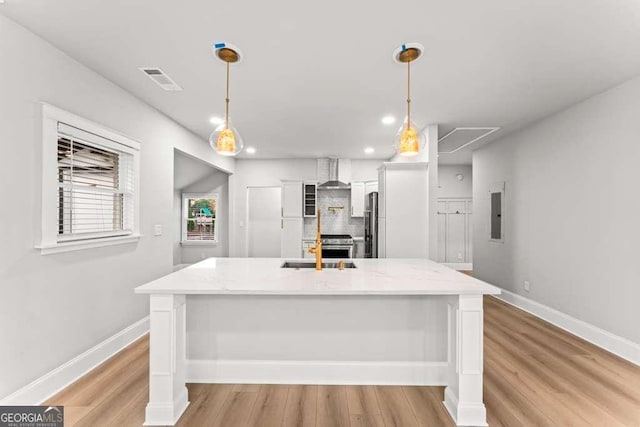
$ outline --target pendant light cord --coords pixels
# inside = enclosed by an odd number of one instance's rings
[[[410,65],[411,61],[408,61],[407,64],[407,124],[406,128],[409,129],[410,125],[410,105],[411,101],[410,92]]]
[[[229,79],[230,63],[226,61],[226,96],[225,103],[226,101],[225,110],[225,126],[227,130],[229,127],[229,100],[230,102],[229,95]]]

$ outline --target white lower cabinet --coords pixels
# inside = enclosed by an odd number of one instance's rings
[[[363,239],[354,239],[354,249],[353,258],[364,258],[365,252],[365,243]]]
[[[315,245],[315,241],[310,241],[306,240],[302,242],[302,243],[303,258],[315,258],[315,254],[309,252],[309,249],[314,247]]]
[[[386,219],[383,217],[379,217],[378,220],[378,258],[386,258]]]
[[[281,218],[281,258],[302,258],[303,218]]]

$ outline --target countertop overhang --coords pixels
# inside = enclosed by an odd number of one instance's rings
[[[230,295],[310,295],[321,296],[344,295],[456,295],[500,294],[499,288],[432,261],[423,259],[352,259],[358,268],[341,270],[335,269],[326,269],[319,271],[312,269],[285,269],[280,267],[286,259],[274,258],[210,258],[136,288],[134,292],[139,294]],[[303,261],[287,259],[285,261]]]

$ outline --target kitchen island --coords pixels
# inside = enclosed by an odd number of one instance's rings
[[[296,384],[364,384],[446,385],[444,404],[458,425],[486,425],[486,413],[482,398],[483,344],[483,295],[500,293],[498,288],[428,260],[420,259],[355,259],[356,268],[315,270],[311,268],[282,268],[283,259],[211,258],[137,288],[135,293],[150,294],[150,399],[146,409],[145,425],[174,425],[188,405],[186,382],[277,383]]]

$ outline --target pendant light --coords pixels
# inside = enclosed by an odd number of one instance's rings
[[[426,137],[411,119],[411,98],[410,91],[411,75],[410,71],[411,63],[420,57],[422,53],[422,46],[415,43],[404,44],[394,52],[394,60],[399,63],[406,63],[407,67],[407,114],[404,122],[394,139],[394,147],[397,153],[402,156],[415,156],[426,146]]]
[[[225,110],[225,118],[223,123],[219,125],[209,137],[209,142],[211,146],[218,154],[226,156],[235,156],[242,150],[243,146],[242,139],[238,132],[231,124],[229,116],[229,84],[230,64],[238,62],[241,59],[238,50],[224,43],[218,43],[214,45],[214,51],[217,57],[226,63],[226,87]]]

